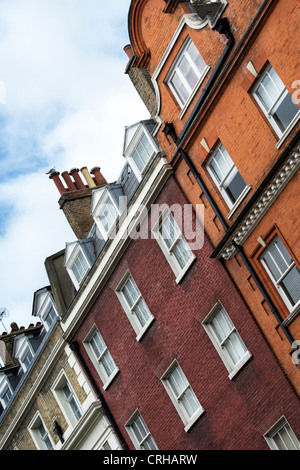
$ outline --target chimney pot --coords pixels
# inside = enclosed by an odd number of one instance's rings
[[[53,179],[54,182],[57,187],[58,191],[59,189],[60,194],[67,192],[67,190],[62,183],[59,176],[60,174],[59,172],[55,171],[49,175],[49,179]]]
[[[83,167],[82,169],[81,167],[81,172],[83,175],[90,189],[91,188],[95,188],[96,186],[94,179],[93,179],[88,170],[87,167]]]
[[[74,191],[78,189],[70,177],[68,172],[66,171],[65,171],[60,175],[62,176],[64,180],[67,185],[67,186],[70,191]]]
[[[95,179],[98,186],[104,185],[108,183],[107,182],[103,175],[102,175],[100,167],[93,167],[90,172],[92,174],[95,176]]]
[[[124,50],[130,60],[134,54],[131,44],[129,44],[125,46],[124,49]]]
[[[81,189],[85,189],[86,187],[83,182],[79,174],[79,170],[78,168],[74,168],[69,171],[69,175],[72,175],[73,177],[78,190]]]

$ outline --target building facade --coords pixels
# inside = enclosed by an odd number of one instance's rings
[[[193,211],[174,176],[174,171],[153,136],[156,122],[147,119],[126,128],[123,151],[126,162],[118,180],[92,190],[89,213],[94,221],[87,238],[66,243],[64,264],[75,289],[74,299],[62,317],[61,322],[65,340],[71,345],[79,361],[98,388],[130,450],[270,449],[280,445],[282,437],[289,448],[299,448],[299,400],[268,345],[249,309],[220,261],[209,256],[214,248],[203,230],[202,203]],[[57,188],[62,183],[57,172]]]
[[[57,310],[51,288],[47,286],[34,293],[33,314],[40,320],[35,324],[31,324],[28,328],[20,327],[13,323],[10,333],[4,332],[0,338],[1,363],[0,374],[0,450],[63,450],[122,449],[121,444],[102,402],[83,370],[69,344],[64,340]]]
[[[298,396],[300,389],[299,358],[300,331],[299,316],[300,309],[299,182],[299,47],[299,2],[288,4],[282,0],[237,1],[233,0],[183,2],[179,0],[160,1],[132,0],[129,14],[129,33],[131,43],[125,48],[130,58],[126,71],[143,100],[156,124],[154,135],[174,169],[176,178],[188,200],[195,207],[201,200],[205,207],[205,229],[213,247],[210,256],[224,262],[226,269],[234,281]]]

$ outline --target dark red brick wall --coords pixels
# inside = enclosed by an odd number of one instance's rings
[[[269,349],[250,313],[220,262],[209,258],[212,247],[206,238],[202,249],[196,252],[197,259],[179,285],[175,281],[175,277],[155,239],[132,241],[112,275],[76,334],[83,355],[98,385],[102,388],[101,382],[85,351],[82,342],[94,323],[97,325],[120,371],[118,375],[103,394],[117,422],[128,441],[130,448],[133,448],[124,426],[133,413],[138,408],[160,449],[269,449],[262,435],[284,414],[295,431],[299,436],[299,402]],[[227,370],[206,333],[201,323],[218,300],[222,302],[239,333],[253,356],[233,380],[229,380]],[[178,361],[205,411],[205,413],[187,434],[184,430],[184,425],[159,379],[175,357]],[[136,342],[136,335],[114,291],[128,268],[156,320],[140,341]],[[155,202],[171,204],[176,203],[185,204],[186,200],[172,176]]]

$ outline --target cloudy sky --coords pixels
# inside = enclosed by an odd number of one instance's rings
[[[3,318],[3,323],[9,331],[12,320],[25,327],[35,320],[31,315],[34,291],[49,284],[43,264],[46,257],[64,248],[66,242],[73,241],[75,237],[58,206],[59,194],[54,184],[45,174],[53,165],[60,172],[74,168],[100,166],[107,180],[114,181],[118,176],[124,163],[122,149],[125,127],[148,117],[148,113],[124,71],[128,60],[123,48],[129,42],[127,30],[127,18],[130,0],[116,0],[112,2],[101,0],[0,0],[0,278],[0,307],[8,310],[9,316]],[[4,328],[0,323],[0,335]]]

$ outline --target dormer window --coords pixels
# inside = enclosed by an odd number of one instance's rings
[[[124,197],[122,188],[120,184],[112,184],[102,188],[98,189],[93,192],[91,210],[91,214],[95,221],[102,237],[105,240],[111,238],[115,235],[120,217],[126,207],[126,198]]]
[[[25,351],[20,358],[20,361],[26,373],[27,369],[28,370],[33,359],[33,353],[30,347],[28,346]]]
[[[86,239],[67,244],[65,254],[65,266],[70,277],[73,283],[77,291],[93,264],[95,259],[94,248],[93,241],[90,239]]]
[[[101,205],[99,212],[98,218],[103,229],[106,234],[108,234],[116,221],[118,216],[118,211],[114,203],[108,193],[105,199]]]
[[[153,125],[153,120],[147,120],[126,128],[124,144],[124,150],[123,154],[134,172],[140,182],[154,156],[159,152],[159,148],[152,135]]]
[[[58,317],[55,306],[54,300],[52,295],[50,286],[39,289],[39,290],[35,292],[34,296],[33,309],[33,313],[32,311],[33,316],[38,316],[42,322],[47,332],[56,321]]]
[[[2,375],[2,379],[0,376],[0,404],[4,410],[7,407],[12,397],[13,393],[13,391],[10,385],[8,379],[4,376],[6,375]]]

